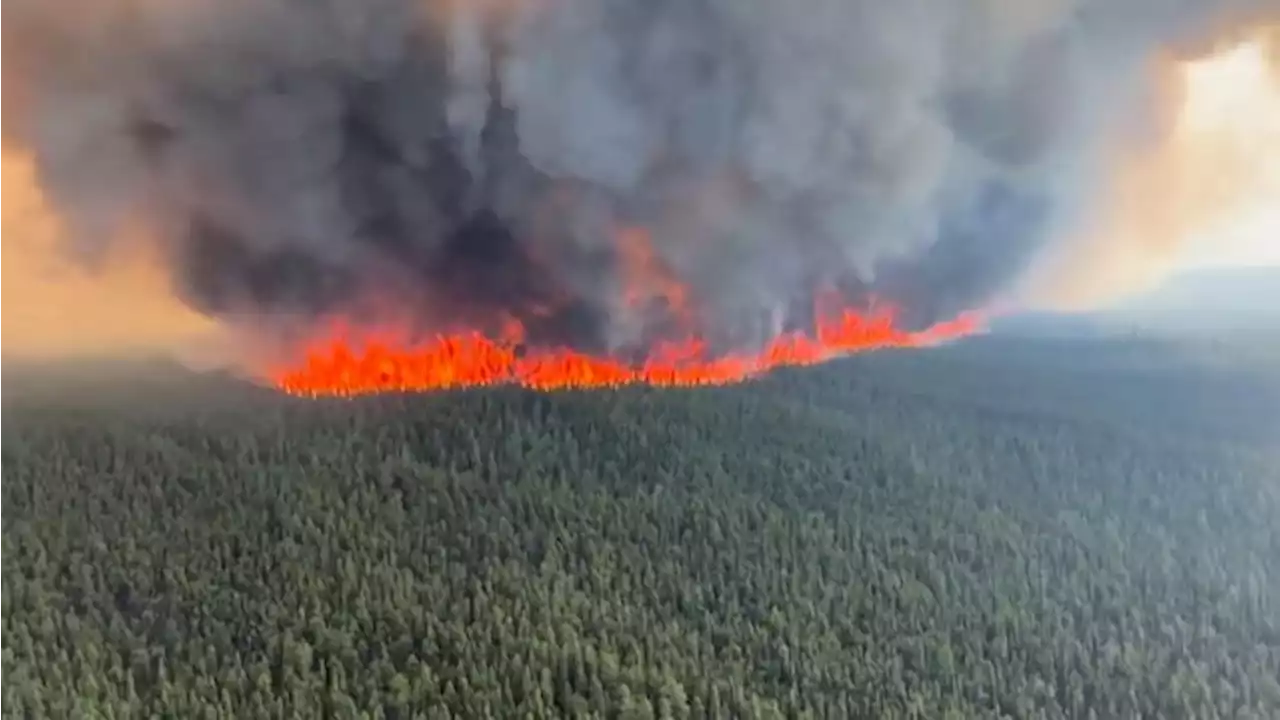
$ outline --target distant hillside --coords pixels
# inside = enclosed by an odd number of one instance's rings
[[[1074,314],[1043,312],[1033,312],[997,318],[991,321],[989,329],[993,335],[1013,335],[1032,338],[1051,338],[1080,339],[1093,338],[1115,333],[1114,328],[1108,328],[1096,314]]]
[[[1195,330],[1259,328],[1280,328],[1280,267],[1203,270],[1174,277],[1156,290],[1124,303],[1108,314],[1139,324]]]

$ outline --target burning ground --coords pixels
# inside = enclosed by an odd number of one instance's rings
[[[1153,58],[1198,52],[1276,17],[1273,1],[1098,3],[1090,0],[743,3],[615,0],[240,0],[45,2],[17,0],[5,4],[5,152],[26,161],[68,256],[91,267],[123,248],[145,245],[158,260],[172,293],[195,313],[233,330],[250,371],[294,393],[347,393],[502,382],[548,387],[645,382],[672,384],[730,382],[785,364],[805,364],[868,348],[928,344],[969,332],[1070,228],[1126,138],[1156,126],[1162,101],[1149,93]],[[1067,264],[1095,276],[1088,243]]]

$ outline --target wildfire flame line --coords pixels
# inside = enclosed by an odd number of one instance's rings
[[[595,356],[565,348],[522,350],[519,333],[504,333],[503,339],[493,339],[476,332],[445,335],[407,346],[372,334],[355,343],[341,328],[306,348],[302,364],[274,372],[270,381],[282,391],[299,396],[351,396],[388,392],[420,392],[504,384],[514,384],[538,390],[597,388],[639,384],[658,386],[693,386],[722,385],[743,381],[780,367],[814,365],[839,356],[876,349],[930,346],[979,331],[983,321],[977,314],[965,314],[920,331],[903,331],[895,325],[896,312],[891,308],[878,308],[864,314],[847,309],[820,317],[811,333],[792,332],[780,336],[755,353],[715,355],[697,337],[657,345],[643,362],[632,364],[616,358]]]

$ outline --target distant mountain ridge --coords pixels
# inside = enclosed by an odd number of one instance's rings
[[[1249,332],[1280,333],[1280,267],[1255,267],[1251,268],[1217,268],[1195,271],[1172,277],[1156,289],[1124,300],[1111,307],[1091,312],[1072,313],[1032,312],[996,319],[991,326],[993,332],[1037,336],[1072,337],[1094,337],[1154,329],[1160,333]]]
[[[1107,314],[1141,324],[1184,327],[1188,329],[1214,329],[1268,328],[1280,330],[1280,267],[1258,267],[1254,268],[1228,268],[1201,270],[1174,277],[1155,290],[1122,303]]]

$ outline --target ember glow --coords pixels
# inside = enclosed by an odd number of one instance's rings
[[[755,353],[714,354],[697,338],[657,344],[643,361],[632,363],[616,358],[595,356],[565,348],[525,350],[517,327],[498,340],[477,333],[444,335],[418,344],[403,344],[387,334],[358,333],[336,324],[331,333],[307,347],[304,362],[295,367],[279,369],[271,380],[282,391],[305,396],[349,396],[382,392],[427,391],[502,384],[516,384],[540,390],[607,387],[634,384],[662,386],[720,385],[738,382],[784,366],[812,365],[844,355],[877,349],[928,346],[967,335],[981,329],[981,318],[967,314],[920,331],[903,331],[895,325],[896,312],[886,307],[862,313],[847,309],[822,314],[811,333],[784,333]]]

